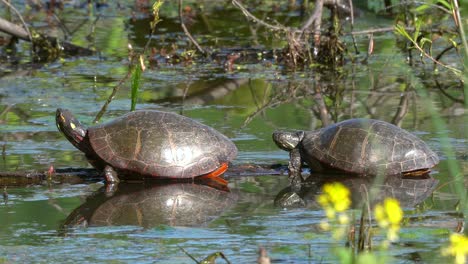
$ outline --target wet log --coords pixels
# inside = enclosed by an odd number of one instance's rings
[[[0,172],[0,186],[23,186],[49,184],[57,184],[68,183],[73,184],[89,182],[94,182],[104,180],[104,178],[98,170],[91,168],[65,168],[63,169],[57,169],[51,173],[47,171],[24,171],[4,172]],[[274,164],[274,165],[244,164],[231,166],[223,176],[227,179],[242,176],[276,175],[287,175],[287,167],[282,165]]]
[[[66,168],[64,169],[58,169],[54,172],[50,173],[47,171],[24,171],[4,172],[0,172],[0,186],[20,186],[35,185],[51,183],[80,183],[88,181],[98,181],[102,179],[99,172],[95,169],[81,168]]]

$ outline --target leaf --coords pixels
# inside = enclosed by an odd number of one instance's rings
[[[441,4],[446,8],[449,10],[453,10],[452,4],[445,0],[440,0],[436,2],[438,3],[436,4]]]
[[[396,25],[395,27],[395,31],[402,36],[406,38],[411,41],[412,41],[412,38],[411,37],[406,30],[402,25]]]
[[[422,25],[421,20],[417,19],[417,16],[415,19],[415,30],[413,34],[412,42],[415,42],[418,38],[420,33],[421,23]]]
[[[419,42],[422,49],[424,47],[425,43],[429,43],[432,44],[432,40],[429,39],[425,37],[421,38]]]
[[[134,111],[136,107],[138,92],[140,85],[141,75],[142,69],[140,64],[136,64],[134,68],[134,70],[132,74],[131,95],[131,111]]]
[[[162,21],[159,16],[159,11],[164,2],[163,0],[159,0],[155,2],[152,7],[153,19],[150,23],[151,30],[154,31],[157,24],[161,21]]]

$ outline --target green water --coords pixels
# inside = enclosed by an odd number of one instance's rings
[[[396,47],[393,35],[389,33],[375,36],[376,53],[363,64],[368,41],[367,37],[357,37],[357,46],[363,53],[356,55],[357,63],[347,63],[338,71],[321,74],[316,70],[288,71],[283,67],[263,61],[236,64],[232,73],[224,69],[223,62],[197,60],[191,65],[162,63],[143,72],[137,109],[154,109],[179,113],[213,127],[233,140],[240,152],[234,163],[287,164],[288,154],[274,146],[270,134],[277,129],[296,129],[313,130],[321,127],[324,120],[319,117],[324,109],[333,122],[356,117],[374,118],[389,121],[398,119],[398,125],[422,138],[442,159],[431,175],[439,181],[435,191],[416,207],[412,205],[404,209],[408,222],[402,228],[399,242],[391,245],[389,251],[375,251],[380,255],[391,256],[389,262],[404,263],[421,260],[430,264],[448,260],[439,254],[459,221],[465,221],[456,212],[460,183],[453,183],[454,171],[466,181],[468,173],[466,108],[457,100],[464,97],[453,75],[443,72],[434,77],[422,68],[410,67],[405,63],[405,55]],[[0,204],[0,263],[131,263],[195,263],[179,248],[181,247],[199,260],[216,251],[222,251],[232,263],[256,263],[258,247],[265,247],[274,263],[328,263],[337,261],[335,247],[345,245],[345,240],[336,241],[318,227],[326,215],[310,199],[306,208],[284,209],[273,206],[276,195],[289,184],[286,176],[263,175],[252,177],[228,177],[230,191],[238,197],[231,205],[210,216],[210,220],[198,226],[174,226],[169,223],[148,227],[138,225],[79,227],[63,232],[61,226],[71,213],[102,187],[103,183],[57,184],[7,188],[8,202]],[[72,29],[81,25],[73,36],[75,44],[94,47],[101,52],[99,56],[67,58],[44,64],[32,64],[28,55],[29,44],[20,41],[18,53],[9,59],[2,56],[0,70],[0,145],[4,150],[0,162],[0,171],[47,170],[51,164],[57,168],[90,167],[83,154],[76,149],[57,131],[54,114],[57,107],[69,108],[85,124],[89,125],[115,86],[127,71],[127,43],[138,49],[144,46],[148,32],[146,15],[132,6],[133,0],[118,8],[114,3],[89,15],[86,9],[67,6],[60,14]],[[191,31],[205,47],[220,46],[232,49],[251,47],[254,39],[246,20],[237,9],[227,4],[212,4],[196,15]],[[169,2],[161,12],[163,19],[153,40],[153,47],[169,49],[176,42],[178,52],[191,48],[178,24],[176,7]],[[117,93],[103,119],[107,121],[130,110],[130,84],[126,83]],[[299,12],[280,5],[282,12],[272,12],[267,4],[261,14],[298,26]],[[256,49],[268,49],[280,47],[285,44],[273,39],[270,32],[258,28]],[[358,21],[357,28],[392,24],[391,20],[367,14]],[[47,20],[43,11],[29,14],[37,26],[44,26]],[[86,41],[97,14],[101,14],[95,29],[95,42]],[[439,115],[443,125],[436,123],[431,108]],[[56,26],[48,25],[51,32],[61,32]],[[374,239],[377,245],[383,238],[379,233]],[[234,87],[226,91],[221,88],[226,86]],[[182,95],[187,91],[188,96],[182,101]],[[442,146],[448,141],[448,151]]]

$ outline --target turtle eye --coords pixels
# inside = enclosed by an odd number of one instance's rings
[[[76,127],[76,125],[72,122],[70,122],[70,126],[74,131]]]

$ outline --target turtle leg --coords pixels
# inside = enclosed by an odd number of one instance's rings
[[[303,180],[301,173],[302,173],[302,160],[300,154],[300,150],[297,148],[295,148],[290,151],[290,158],[288,166],[289,172],[288,174],[290,183],[293,190],[300,190],[301,182],[302,184]]]
[[[104,169],[104,174],[107,183],[119,183],[120,181],[116,172],[111,166],[107,165],[106,165]]]
[[[210,179],[215,181],[222,185],[227,185],[228,183],[228,182],[220,176],[226,171],[228,167],[228,163],[222,163],[220,167],[214,171],[204,175],[200,176],[200,179]]]
[[[106,165],[104,169],[104,174],[106,181],[106,190],[105,192],[108,197],[112,196],[116,191],[117,189],[117,187],[120,181],[117,175],[117,173],[111,166],[107,165]]]

